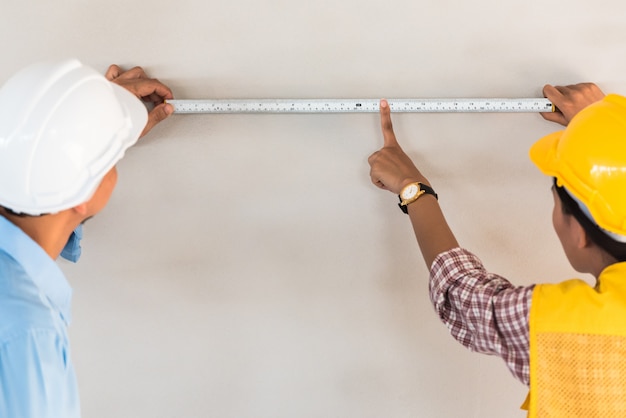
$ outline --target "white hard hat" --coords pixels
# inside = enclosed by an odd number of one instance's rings
[[[147,109],[139,99],[123,88],[109,81],[99,73],[74,59],[58,62],[48,62],[32,65],[15,74],[0,90],[0,205],[19,213],[34,215],[58,212],[78,205],[90,199],[104,176],[123,156],[126,150],[136,142],[147,122]]]

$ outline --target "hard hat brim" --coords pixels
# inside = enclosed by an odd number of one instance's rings
[[[534,143],[530,149],[529,153],[531,161],[535,164],[540,171],[546,175],[559,178],[557,151],[558,145],[564,131],[558,131],[545,136]]]

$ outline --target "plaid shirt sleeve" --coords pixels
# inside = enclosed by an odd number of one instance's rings
[[[438,315],[448,328],[454,338],[466,347],[476,352],[497,355],[503,359],[514,376],[524,384],[529,385],[529,313],[532,294],[534,286],[516,287],[503,277],[486,271],[481,261],[472,253],[461,248],[456,248],[438,255],[431,266],[429,287],[431,300]]]

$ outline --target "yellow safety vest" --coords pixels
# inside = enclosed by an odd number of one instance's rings
[[[528,416],[534,418],[562,417],[609,418],[626,417],[626,262],[611,265],[602,272],[594,289],[583,281],[576,279],[557,284],[537,285],[533,292],[530,314],[530,392],[527,402]]]

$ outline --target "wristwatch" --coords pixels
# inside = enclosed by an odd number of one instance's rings
[[[402,211],[406,214],[408,214],[408,210],[407,205],[416,201],[420,197],[425,194],[433,195],[437,199],[439,199],[437,195],[431,187],[425,184],[419,182],[415,182],[407,185],[403,188],[398,196],[400,201],[399,206]]]

